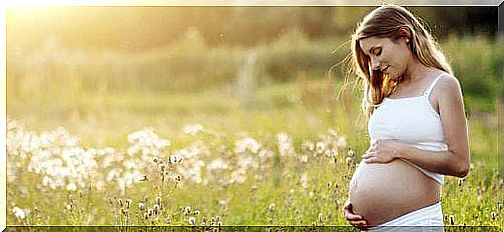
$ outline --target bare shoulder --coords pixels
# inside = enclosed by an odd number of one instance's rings
[[[451,75],[447,73],[446,74],[441,76],[436,85],[436,95],[440,98],[458,98],[461,94],[461,88],[460,83],[458,79],[452,75]]]
[[[463,99],[461,87],[459,80],[454,76],[447,73],[441,76],[432,92],[432,100],[434,100],[433,104],[437,112],[444,115],[449,114],[453,115],[455,112],[459,112],[462,116],[464,113]]]
[[[460,89],[460,84],[458,79],[454,76],[447,73],[444,75],[442,75],[438,81],[438,87],[444,90],[455,90]]]
[[[439,79],[432,90],[430,98],[431,103],[436,112],[440,113],[440,105],[445,106],[441,108],[448,109],[445,107],[451,108],[455,105],[459,105],[463,102],[461,93],[462,95],[460,84],[457,78],[450,74],[445,72],[440,71],[443,75]]]

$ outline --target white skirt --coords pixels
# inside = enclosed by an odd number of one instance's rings
[[[369,231],[389,231],[428,232],[444,232],[443,213],[442,214],[441,202],[419,209],[404,215],[375,227],[369,228]]]

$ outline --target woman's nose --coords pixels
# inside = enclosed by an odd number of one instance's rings
[[[380,63],[377,59],[371,58],[371,68],[374,70],[380,69]]]

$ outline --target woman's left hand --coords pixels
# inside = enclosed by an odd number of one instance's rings
[[[365,153],[362,157],[364,158],[364,162],[369,163],[388,163],[399,157],[398,156],[400,153],[407,145],[396,140],[377,140]]]

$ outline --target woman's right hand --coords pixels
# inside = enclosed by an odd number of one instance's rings
[[[366,230],[368,227],[367,223],[363,218],[361,215],[354,214],[352,209],[352,205],[350,201],[348,200],[347,200],[344,206],[344,214],[347,221],[353,226],[361,230]]]

